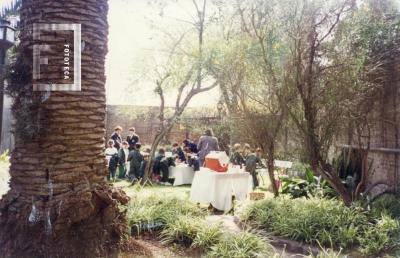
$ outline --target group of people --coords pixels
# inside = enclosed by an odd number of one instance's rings
[[[265,167],[261,159],[261,148],[254,149],[253,150],[249,144],[242,145],[238,143],[233,146],[230,158],[230,163],[241,168],[244,167],[246,172],[248,172],[251,174],[253,181],[253,188],[259,187],[259,183],[257,175],[257,166]]]
[[[122,140],[122,127],[116,126],[114,131],[107,143],[107,147],[105,152],[108,165],[108,180],[112,180],[115,181],[116,177],[121,178],[129,177],[132,181],[140,179],[144,175],[144,171],[148,161],[150,149],[143,152],[141,152],[141,148],[140,137],[135,133],[135,127],[129,128],[128,135],[126,140]],[[118,169],[118,175],[116,174]]]
[[[107,179],[115,181],[116,177],[121,179],[127,178],[133,183],[143,178],[149,158],[152,149],[141,150],[142,146],[139,135],[137,135],[134,127],[130,128],[126,140],[123,140],[121,135],[123,130],[121,126],[116,126],[107,144],[106,155],[109,173]],[[160,148],[155,156],[152,173],[149,178],[164,185],[170,185],[169,178],[169,167],[180,163],[184,163],[192,167],[196,171],[200,170],[200,167],[204,165],[206,156],[212,151],[219,151],[218,139],[214,137],[211,129],[206,129],[204,133],[199,139],[197,144],[189,139],[183,140],[181,144],[175,142],[172,146],[172,155],[168,155],[164,148]],[[256,170],[257,166],[264,166],[261,160],[261,149],[253,150],[249,144],[235,144],[231,152],[230,161],[232,165],[243,167],[252,175],[254,187],[258,187],[259,183]]]
[[[122,138],[123,127],[117,126],[107,143],[106,154],[108,165],[108,179],[114,181],[117,177],[121,179],[126,178],[133,182],[140,180],[144,175],[147,164],[149,160],[151,149],[141,150],[142,145],[140,142],[140,137],[136,133],[133,127],[129,129],[129,133],[125,141]],[[152,180],[165,185],[170,185],[169,180],[169,167],[174,166],[178,163],[184,163],[192,167],[197,172],[204,163],[206,155],[212,151],[219,151],[218,139],[214,137],[211,129],[207,129],[200,138],[198,144],[188,139],[183,140],[181,144],[175,142],[172,146],[172,155],[168,156],[164,148],[159,149],[155,157],[154,161],[152,174],[150,175]]]

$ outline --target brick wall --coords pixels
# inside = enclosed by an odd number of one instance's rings
[[[123,129],[123,139],[125,139],[128,134],[128,129],[131,127],[135,127],[137,133],[140,137],[141,143],[150,146],[159,128],[157,119],[158,107],[140,107],[134,106],[112,105],[107,105],[106,129],[107,137],[110,137],[114,130],[115,126],[120,125]],[[181,142],[188,136],[191,140],[197,141],[200,135],[200,131],[185,127],[182,125],[177,124],[171,131],[166,140],[167,143]]]
[[[396,152],[400,150],[400,144],[399,140],[400,130],[400,79],[399,74],[395,71],[400,71],[400,58],[397,58],[392,61],[393,63],[387,66],[386,71],[386,77],[383,90],[380,94],[375,104],[374,112],[372,117],[373,125],[371,129],[371,146],[382,150],[376,150],[371,152],[368,157],[369,160],[372,164],[372,169],[370,172],[368,183],[371,184],[383,180],[396,189],[400,182],[399,179],[400,171],[399,167],[400,163],[400,154]]]
[[[390,185],[395,190],[400,184],[400,107],[400,74],[395,71],[400,71],[400,57],[396,57],[392,59],[390,64],[386,66],[384,81],[382,89],[376,96],[372,107],[372,111],[369,117],[370,125],[370,149],[368,156],[367,166],[371,166],[367,176],[367,186],[383,181]],[[340,141],[347,144],[357,145],[355,142],[352,143],[345,137]]]

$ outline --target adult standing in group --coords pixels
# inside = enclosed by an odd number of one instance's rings
[[[139,143],[140,139],[140,137],[136,134],[134,126],[129,129],[129,134],[126,141],[128,142],[129,146],[129,151],[133,151],[131,150],[135,149],[136,144]]]
[[[121,134],[123,130],[121,126],[116,126],[114,129],[114,131],[110,138],[113,140],[114,140],[114,146],[118,151],[121,147],[122,143],[122,139]]]
[[[213,132],[212,129],[206,129],[203,136],[200,137],[197,147],[198,149],[198,154],[200,163],[200,167],[204,165],[205,157],[212,151],[218,151],[219,149],[219,145],[218,140],[217,138],[213,136]]]

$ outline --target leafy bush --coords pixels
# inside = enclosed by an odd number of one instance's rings
[[[342,201],[316,198],[307,199],[303,198],[295,199],[282,198],[268,199],[252,203],[241,213],[242,219],[251,221],[253,224],[272,232],[277,235],[300,241],[311,243],[320,243],[322,246],[329,247],[333,246],[346,248],[352,245],[360,245],[362,251],[366,254],[374,254],[390,247],[399,231],[399,226],[397,221],[387,216],[382,216],[379,220],[374,219],[371,215],[359,207],[353,207],[349,208],[343,205]]]
[[[267,240],[254,233],[250,232],[241,232],[239,233],[229,233],[225,234],[217,244],[211,247],[211,251],[207,253],[207,257],[230,258],[250,258],[267,257],[271,257],[274,252],[273,247],[267,244]]]
[[[207,214],[207,211],[199,207],[185,199],[174,195],[170,196],[150,194],[140,194],[140,193],[133,197],[127,209],[127,216],[129,224],[132,228],[135,224],[139,231],[141,231],[142,227],[149,224],[160,223],[164,225],[175,221],[177,217],[184,215],[192,217],[193,219],[202,218]]]
[[[361,252],[365,254],[375,254],[380,252],[385,249],[397,247],[395,246],[399,244],[399,229],[400,229],[398,221],[384,214],[380,219],[376,220],[376,223],[371,225],[366,226],[362,234],[358,239],[360,243],[361,247]]]
[[[163,226],[160,234],[163,244],[175,243],[188,247],[198,248],[204,251],[208,257],[235,257],[239,258],[264,257],[271,257],[273,248],[269,244],[267,240],[254,233],[249,232],[235,233],[225,232],[219,224],[209,225],[205,219],[206,211],[189,202],[187,199],[174,196],[170,196],[138,193],[132,200],[127,210],[127,217],[131,226],[135,225],[158,224],[154,222],[161,222]]]
[[[296,240],[303,241],[310,243],[315,243],[318,241],[323,245],[329,246],[331,244],[346,247],[354,243],[358,230],[355,223],[367,223],[367,216],[359,209],[354,208],[352,209],[345,207],[339,200],[332,200],[315,198],[307,199],[302,198],[294,200],[286,198],[279,198],[277,199],[268,199],[257,203],[251,206],[246,215],[247,219],[252,219],[260,223],[261,226],[272,231],[276,234]]]
[[[380,215],[383,213],[389,214],[391,216],[396,218],[400,218],[400,205],[399,196],[392,194],[383,194],[373,201],[371,205],[371,211],[374,216],[378,218],[382,216]]]
[[[222,236],[222,232],[219,225],[211,225],[206,224],[204,220],[196,220],[191,217],[187,216],[180,216],[174,221],[168,223],[161,233],[163,243],[177,243],[189,247],[189,246],[204,249],[210,248],[213,244],[218,242]]]
[[[281,192],[284,194],[289,194],[293,198],[297,198],[304,197],[308,198],[317,196],[332,195],[332,190],[326,181],[322,180],[315,176],[310,168],[306,167],[304,174],[304,178],[296,177],[281,177],[280,179],[282,182],[282,188]]]

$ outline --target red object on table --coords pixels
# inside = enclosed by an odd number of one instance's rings
[[[219,172],[227,172],[228,168],[228,164],[227,164],[224,166],[221,165],[218,159],[208,158],[206,158],[205,161],[205,167],[206,167],[214,171]]]
[[[211,151],[205,158],[205,167],[206,167],[216,172],[227,172],[228,170],[229,158],[225,152],[221,151]]]

